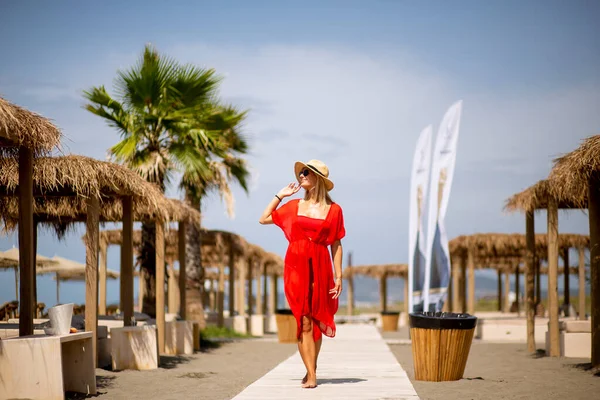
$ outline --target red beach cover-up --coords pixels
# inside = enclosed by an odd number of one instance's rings
[[[322,220],[298,215],[298,199],[288,202],[272,212],[272,221],[282,229],[289,243],[285,258],[284,279],[285,294],[291,310],[297,322],[297,336],[299,340],[302,330],[302,317],[307,316],[313,320],[313,336],[315,341],[320,340],[322,333],[329,337],[334,337],[336,331],[334,316],[338,309],[338,299],[333,299],[329,292],[335,285],[333,274],[331,257],[328,246],[345,236],[345,232],[342,209],[337,203],[332,202],[326,218]]]

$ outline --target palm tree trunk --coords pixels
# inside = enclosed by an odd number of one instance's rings
[[[202,292],[204,289],[204,272],[202,264],[201,251],[201,232],[199,224],[186,224],[186,267],[187,280],[186,287],[187,309],[187,319],[196,321],[200,324],[200,329],[204,329],[206,325]],[[195,199],[188,193],[186,193],[186,203],[193,208],[200,211],[201,199]]]
[[[141,274],[140,279],[144,279],[145,283],[145,289],[144,293],[139,293],[142,298],[142,308],[141,312],[148,314],[151,318],[155,318],[156,312],[155,304],[156,305],[156,283],[155,279],[156,273],[155,229],[155,224],[152,222],[142,222],[142,236],[141,251],[138,257],[141,268],[140,267]]]

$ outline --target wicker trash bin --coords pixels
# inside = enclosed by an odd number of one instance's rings
[[[397,331],[400,312],[394,311],[381,311],[382,325],[382,331]]]
[[[278,339],[279,343],[297,343],[297,323],[295,318],[290,309],[276,309],[276,318]]]
[[[415,379],[423,381],[453,381],[461,379],[464,373],[476,325],[477,318],[468,314],[463,314],[439,312],[418,312],[409,314]]]

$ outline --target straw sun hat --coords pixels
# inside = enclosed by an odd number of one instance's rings
[[[325,182],[326,188],[328,192],[334,188],[334,184],[329,178],[329,170],[326,164],[321,161],[313,159],[305,163],[298,160],[295,164],[294,167],[296,179],[300,182],[299,173],[305,168],[307,168],[314,172],[317,176],[321,177]]]

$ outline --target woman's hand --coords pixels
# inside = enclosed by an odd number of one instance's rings
[[[301,186],[297,183],[291,183],[285,187],[278,192],[278,196],[281,198],[288,197],[296,193],[300,190]]]
[[[337,278],[335,281],[335,287],[328,292],[331,294],[333,294],[332,299],[337,299],[340,295],[342,291],[342,278]]]

